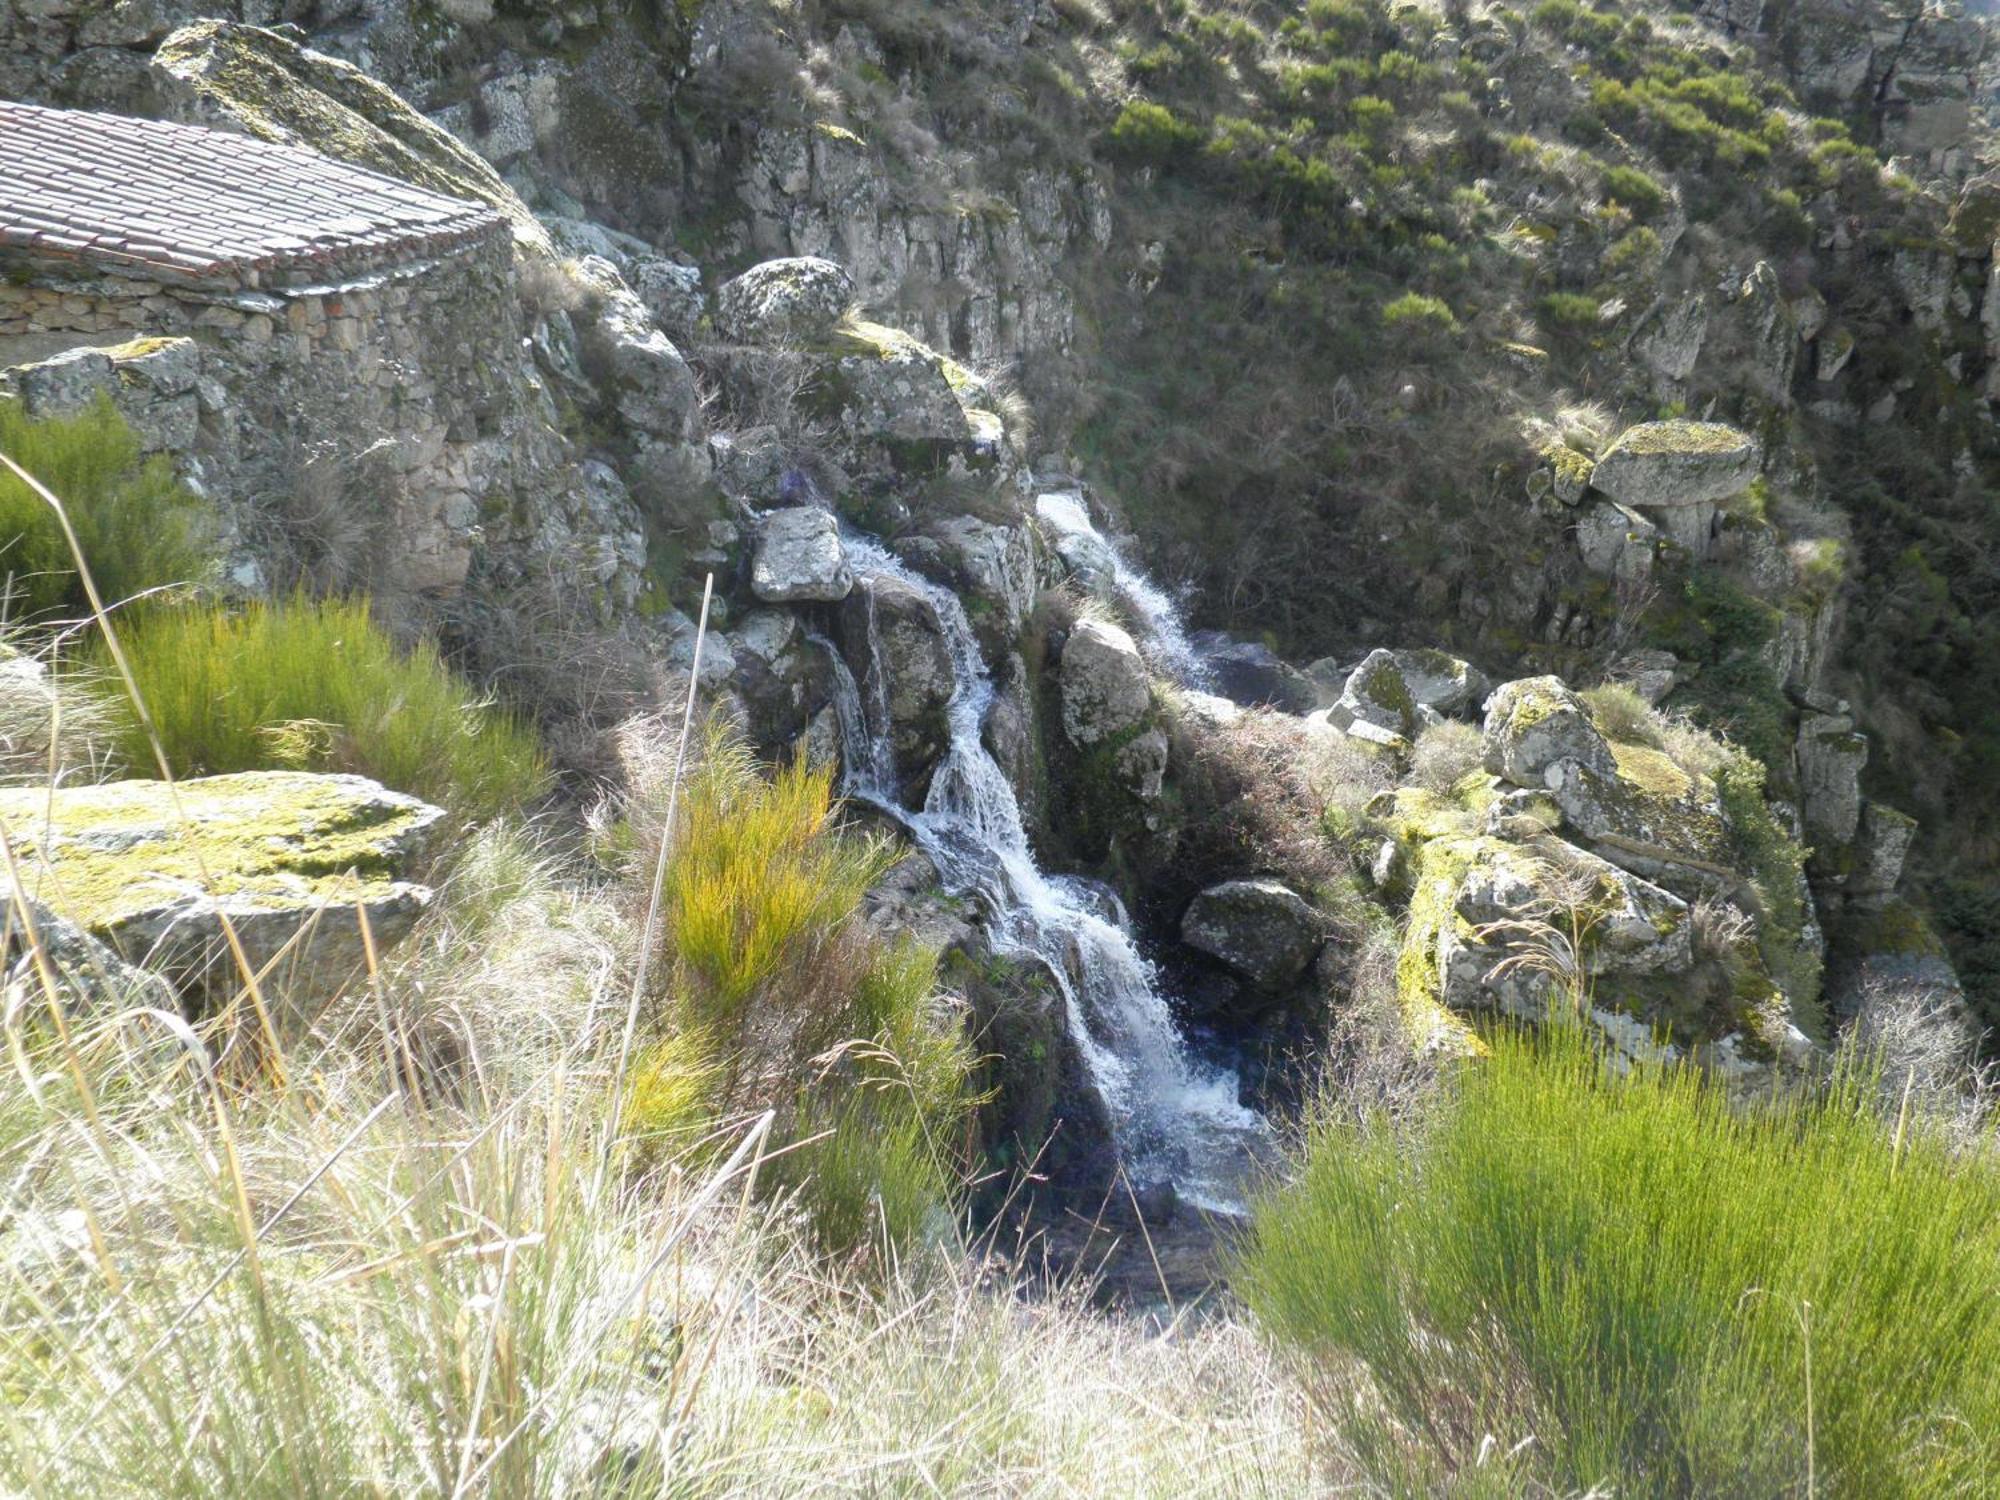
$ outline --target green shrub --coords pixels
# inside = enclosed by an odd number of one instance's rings
[[[1599,322],[1599,303],[1596,298],[1580,293],[1556,292],[1543,296],[1537,303],[1538,317],[1543,324],[1552,330],[1578,332],[1595,328]]]
[[[1448,305],[1439,297],[1413,292],[1406,292],[1382,306],[1381,316],[1384,327],[1393,330],[1419,330],[1448,332],[1457,330],[1458,322]]]
[[[1572,1028],[1534,1040],[1502,1035],[1488,1060],[1467,1065],[1415,1140],[1381,1123],[1344,1124],[1330,1110],[1311,1126],[1296,1179],[1259,1205],[1235,1284],[1301,1373],[1312,1405],[1390,1491],[1437,1493],[1450,1475],[1496,1467],[1494,1493],[1621,1494],[1918,1496],[1985,1493],[2000,1465],[2000,1323],[1991,1306],[2000,1275],[2000,1179],[1987,1152],[1959,1155],[1918,1129],[1898,1137],[1873,1115],[1874,1080],[1849,1070],[1822,1092],[1738,1108],[1692,1068],[1610,1068]]]
[[[1583,691],[1581,695],[1598,727],[1612,741],[1664,750],[1665,742],[1657,712],[1629,684],[1607,683]]]
[[[430,642],[402,651],[374,621],[364,599],[313,600],[296,594],[283,602],[145,607],[118,618],[119,635],[173,771],[185,775],[278,767],[356,772],[448,807],[466,817],[488,817],[518,808],[542,790],[548,770],[532,731],[514,716],[485,702],[448,669]],[[133,768],[149,773],[154,757],[141,725],[131,716],[124,738],[124,754]]]
[[[1113,124],[1109,137],[1113,150],[1126,159],[1143,164],[1164,165],[1189,156],[1201,146],[1205,134],[1200,126],[1182,120],[1165,107],[1145,100],[1135,100],[1126,104]]]
[[[209,569],[208,514],[201,500],[176,480],[165,458],[142,456],[136,437],[105,396],[76,418],[29,421],[17,403],[0,399],[0,448],[63,501],[85,560],[107,605],[166,584],[201,579]],[[88,602],[60,523],[44,501],[10,472],[0,468],[0,568],[4,568],[11,612],[17,618],[87,615]]]
[[[1605,274],[1612,277],[1647,274],[1663,260],[1663,245],[1657,233],[1643,224],[1624,235],[1606,250],[1602,263]]]

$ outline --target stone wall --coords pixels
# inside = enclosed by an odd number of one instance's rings
[[[134,339],[189,339],[198,351],[198,422],[190,442],[172,445],[231,521],[239,543],[232,571],[246,584],[266,583],[286,552],[312,543],[302,510],[323,527],[330,507],[349,556],[314,560],[379,592],[440,596],[460,590],[475,569],[519,572],[537,552],[538,571],[567,571],[576,588],[602,593],[608,606],[632,602],[645,561],[642,527],[629,501],[589,520],[603,535],[575,536],[556,497],[576,491],[580,506],[604,511],[602,488],[581,474],[558,427],[555,407],[521,350],[525,328],[507,228],[497,223],[485,236],[446,255],[396,266],[342,284],[269,291],[175,285],[17,264],[0,281],[0,367]],[[71,360],[68,378],[14,379],[50,412],[89,398],[93,365]]]

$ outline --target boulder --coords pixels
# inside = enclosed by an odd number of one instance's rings
[[[997,418],[969,403],[977,383],[970,371],[911,337],[885,325],[849,320],[833,331],[831,370],[821,377],[815,399],[849,437],[865,443],[882,443],[910,458],[945,458],[955,452],[972,459],[997,457],[1004,434]]]
[[[101,398],[109,400],[130,427],[143,452],[180,452],[192,447],[199,433],[200,412],[196,386],[201,373],[200,347],[190,338],[148,338],[100,347],[75,348],[42,361],[0,371],[0,394],[18,397],[27,416],[37,420],[77,416]]]
[[[1491,681],[1482,671],[1463,660],[1432,648],[1399,649],[1393,653],[1395,668],[1400,672],[1405,689],[1419,710],[1428,709],[1444,717],[1459,717],[1478,713],[1492,689]]]
[[[1506,682],[1488,700],[1484,725],[1484,767],[1488,772],[1520,787],[1539,788],[1545,785],[1548,768],[1560,761],[1574,761],[1607,774],[1616,769],[1610,746],[1597,727],[1586,705],[1557,677],[1547,676]]]
[[[444,816],[441,810],[358,776],[273,771],[192,779],[175,789],[157,780],[0,791],[0,821],[9,833],[28,892],[128,962],[165,974],[186,990],[237,982],[222,927],[226,915],[253,964],[260,967],[284,954],[266,984],[293,998],[330,994],[363,966],[364,950],[357,908],[364,910],[378,952],[404,937],[430,900],[429,889],[408,880]]]
[[[794,740],[830,701],[832,669],[825,650],[811,639],[792,610],[758,609],[745,616],[728,637],[735,670],[730,681],[744,706],[748,736],[760,749],[775,750]]]
[[[1580,760],[1561,759],[1546,767],[1545,782],[1569,832],[1600,854],[1623,867],[1659,880],[1735,885],[1738,879],[1732,868],[1733,848],[1729,827],[1714,783],[1707,776],[1689,774],[1659,750],[1619,743],[1612,746],[1613,764],[1608,770]]]
[[[980,634],[1006,644],[1015,641],[1035,603],[1038,590],[1037,559],[1034,530],[1028,524],[1002,525],[964,514],[926,523],[924,537],[938,544],[939,558],[950,574],[949,583],[961,596]]]
[[[854,580],[840,539],[837,520],[831,513],[811,506],[772,510],[762,520],[752,567],[752,589],[759,599],[769,603],[837,602],[847,597]]]
[[[1676,420],[1641,424],[1625,431],[1601,453],[1591,476],[1592,487],[1623,505],[1651,509],[1695,505],[1729,498],[1745,490],[1757,474],[1762,452],[1754,437],[1724,424]]]
[[[1319,950],[1325,932],[1318,914],[1295,892],[1277,880],[1260,878],[1225,881],[1201,891],[1188,906],[1179,925],[1183,942],[1215,958],[1249,982],[1265,989],[1280,989],[1298,980]]]
[[[552,253],[547,234],[517,194],[478,153],[417,111],[389,88],[350,63],[305,48],[278,31],[216,20],[198,20],[171,33],[153,54],[151,70],[155,96],[165,117],[185,123],[235,131],[261,140],[308,148],[454,197],[487,203],[507,218],[517,243],[543,255]]]
[[[715,324],[723,336],[745,343],[808,346],[824,343],[832,334],[855,299],[855,284],[847,271],[835,262],[815,257],[794,257],[763,262],[722,285],[717,294]]]
[[[1120,627],[1105,621],[1087,618],[1074,625],[1061,651],[1059,675],[1062,724],[1069,739],[1079,747],[1088,747],[1134,733],[1150,720],[1153,710],[1150,672],[1133,638]]]
[[[1576,514],[1576,545],[1586,568],[1593,573],[1621,583],[1643,584],[1651,575],[1661,537],[1660,529],[1639,513],[1613,501],[1598,499],[1581,508]]]
[[[699,428],[700,395],[693,373],[676,347],[655,324],[648,309],[609,261],[591,255],[575,263],[571,274],[584,295],[584,306],[576,320],[586,370],[638,436],[669,445],[688,444]]]
[[[1859,817],[1850,866],[1840,887],[1847,901],[1859,905],[1878,905],[1892,898],[1900,882],[1905,859],[1918,828],[1917,820],[1904,813],[1874,801],[1865,802]]]
[[[1378,647],[1348,676],[1341,693],[1327,713],[1327,722],[1346,734],[1358,723],[1370,725],[1406,739],[1413,738],[1419,726],[1416,703],[1394,653]]]
[[[1626,684],[1649,705],[1656,706],[1674,689],[1680,678],[1680,661],[1673,653],[1662,649],[1646,648],[1628,653],[1612,662],[1607,673],[1611,680]]]
[[[1268,707],[1295,714],[1311,713],[1318,707],[1320,694],[1312,682],[1261,642],[1235,640],[1219,632],[1201,632],[1193,642],[1214,692],[1243,707]]]
[[[46,1006],[49,998],[34,951],[36,944],[47,961],[56,1003],[66,1012],[108,1014],[134,1005],[147,1005],[173,1012],[180,1003],[174,990],[163,978],[124,961],[108,946],[39,901],[28,898],[24,903],[35,941],[30,945],[19,908],[11,904],[0,932],[0,954],[5,960],[5,982],[36,1012]]]
[[[655,255],[632,256],[629,279],[633,288],[661,328],[673,339],[684,341],[695,338],[706,306],[701,273],[697,267],[682,265]]]

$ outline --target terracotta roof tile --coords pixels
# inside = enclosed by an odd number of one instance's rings
[[[208,278],[249,270],[312,270],[357,260],[377,264],[444,250],[490,233],[504,221],[487,205],[458,200],[307,151],[214,130],[91,112],[50,109],[0,100],[0,248],[52,253],[113,268]]]

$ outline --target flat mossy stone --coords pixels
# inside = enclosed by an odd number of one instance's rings
[[[293,974],[312,971],[316,980],[358,963],[362,952],[359,909],[365,909],[378,951],[402,937],[429,900],[429,890],[406,879],[425,853],[443,811],[362,777],[273,770],[200,778],[177,784],[136,780],[89,786],[0,790],[0,824],[6,828],[26,892],[134,962],[184,981],[204,978],[225,945],[221,917],[226,913],[254,962],[262,964],[292,944]]]

